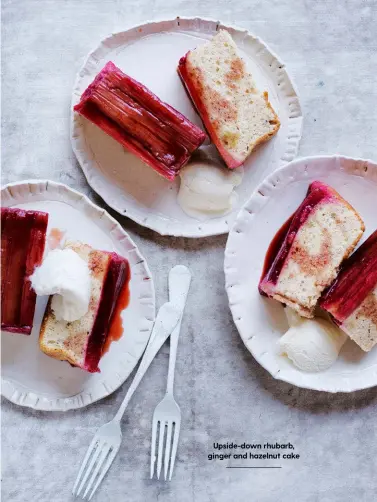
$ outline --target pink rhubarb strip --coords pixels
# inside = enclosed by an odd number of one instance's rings
[[[142,84],[125,74],[110,61],[97,76],[83,94],[79,103],[73,109],[82,115],[100,128],[164,177],[170,180],[175,178],[194,152],[203,142],[206,136],[204,132],[176,110],[162,101]]]

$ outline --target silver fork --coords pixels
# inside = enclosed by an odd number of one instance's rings
[[[157,478],[159,479],[162,466],[164,444],[165,445],[164,466],[164,476],[166,481],[169,468],[169,481],[171,480],[176,456],[181,423],[181,412],[179,407],[174,398],[173,391],[175,365],[178,341],[182,319],[182,315],[180,320],[176,326],[170,338],[170,344],[169,365],[166,394],[160,403],[156,407],[153,415],[152,428],[151,460],[150,477],[153,478],[156,459],[156,447],[157,431],[159,428],[158,441],[157,472]],[[191,281],[191,273],[185,266],[179,265],[171,270],[169,276],[169,301],[178,306],[182,314],[184,309]],[[165,430],[167,430],[166,435],[166,442],[165,439]]]
[[[136,389],[155,356],[175,327],[179,321],[181,316],[181,312],[178,307],[170,303],[165,303],[159,310],[148,344],[136,374],[118,411],[113,420],[98,429],[88,449],[80,469],[72,491],[73,495],[79,496],[83,491],[82,498],[90,500],[99,486],[117,454],[121,445],[122,435],[120,423],[129,402]]]

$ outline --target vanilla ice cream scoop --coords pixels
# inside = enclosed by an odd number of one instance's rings
[[[225,215],[232,210],[238,198],[237,194],[234,190],[242,181],[243,173],[242,168],[232,171],[207,158],[208,159],[194,161],[190,162],[180,173],[181,182],[177,200],[183,210],[190,216],[199,220],[204,220]]]
[[[53,295],[51,306],[57,320],[63,320],[69,322],[77,320],[86,314],[88,310],[91,291],[91,281],[90,272],[86,262],[72,249],[57,249],[49,252],[40,266],[36,268],[33,274],[30,278],[32,286],[38,296]]]
[[[323,371],[331,367],[338,357],[341,348],[347,339],[347,335],[329,321],[321,318],[313,319],[299,319],[295,316],[286,315],[292,325],[289,329],[278,342],[281,353],[286,355],[298,369],[307,372],[318,372]]]

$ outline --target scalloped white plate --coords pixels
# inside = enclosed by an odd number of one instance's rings
[[[231,213],[225,216],[200,222],[186,215],[179,206],[176,199],[180,181],[170,182],[160,176],[94,125],[76,113],[72,113],[71,126],[72,147],[91,187],[101,196],[110,207],[140,224],[164,235],[199,237],[227,233],[239,210],[266,175],[290,161],[296,156],[302,128],[302,113],[297,93],[283,64],[261,40],[246,31],[208,19],[177,18],[169,20],[150,22],[110,36],[102,42],[88,57],[77,78],[73,92],[72,107],[78,102],[82,93],[107,62],[111,60],[125,72],[143,83],[161,98],[180,111],[200,127],[201,123],[176,72],[178,61],[187,51],[196,47],[212,37],[220,27],[229,31],[240,49],[242,55],[261,90],[267,90],[272,104],[280,118],[281,128],[273,139],[260,147],[246,162],[243,182],[237,189],[238,203]]]
[[[122,313],[122,319],[125,330],[120,340],[112,343],[109,350],[100,361],[101,373],[91,374],[45,355],[39,350],[38,339],[40,326],[47,300],[38,297],[33,330],[30,336],[2,332],[1,337],[2,394],[16,404],[42,410],[66,410],[83,407],[112,393],[125,381],[136,365],[144,350],[148,341],[155,317],[155,297],[153,280],[145,260],[134,243],[118,223],[103,209],[93,204],[87,197],[65,185],[45,180],[31,180],[7,185],[1,190],[2,206],[45,211],[49,213],[48,231],[55,227],[66,231],[66,237],[71,240],[79,240],[98,249],[115,251],[129,260],[131,268],[130,293],[130,304]]]
[[[364,220],[366,228],[362,241],[377,228],[377,164],[367,160],[358,160],[337,156],[328,157],[312,157],[300,159],[271,174],[258,188],[240,212],[228,238],[225,254],[225,262],[226,288],[234,321],[246,346],[258,362],[274,377],[300,387],[331,392],[349,392],[377,385],[377,348],[366,354],[352,341],[348,340],[344,346],[336,363],[327,371],[319,373],[304,373],[295,368],[288,359],[279,354],[276,342],[288,328],[282,306],[278,302],[261,297],[258,292],[258,284],[268,246],[279,228],[297,208],[305,196],[309,183],[315,180],[320,180],[332,186],[354,206]]]

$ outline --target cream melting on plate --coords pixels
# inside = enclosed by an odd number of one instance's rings
[[[181,180],[180,188],[177,199],[183,211],[191,217],[196,219],[202,221],[223,216],[231,211],[237,202],[238,196],[234,189],[241,183],[243,175],[243,169],[231,170],[224,167],[209,154],[202,153],[198,156],[185,167],[180,174]]]

